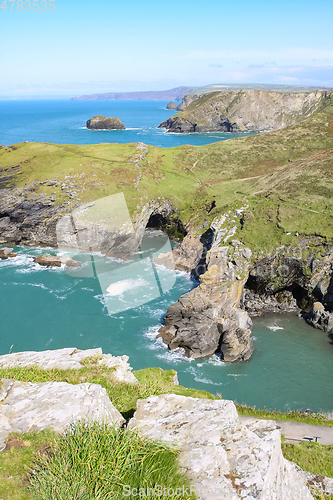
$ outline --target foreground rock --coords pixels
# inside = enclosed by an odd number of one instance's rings
[[[181,133],[218,131],[227,132],[254,132],[278,129],[295,123],[301,119],[311,116],[318,108],[329,92],[321,91],[291,93],[257,90],[243,90],[241,91],[232,91],[214,92],[197,96],[190,96],[184,106],[177,106],[183,111],[161,123],[160,128],[166,128],[168,132]]]
[[[80,267],[80,264],[76,261],[68,257],[64,256],[54,256],[50,254],[44,254],[34,259],[34,261],[38,264],[43,266],[54,267],[61,267],[61,265],[65,265],[69,267]]]
[[[240,424],[235,406],[230,400],[206,400],[174,395],[161,395],[138,401],[137,410],[129,424],[129,428],[137,428],[140,433],[152,439],[172,444],[180,448],[180,464],[190,479],[192,490],[199,500],[213,500],[217,499],[234,500],[241,498],[254,499],[294,500],[301,498],[305,500],[313,498],[307,487],[305,478],[298,471],[295,465],[283,458],[281,447],[281,436],[273,421],[256,421],[248,425]]]
[[[17,253],[13,252],[13,248],[12,248],[5,247],[0,249],[0,259],[5,260],[9,258],[16,257],[17,255]]]
[[[73,385],[63,382],[32,383],[3,379],[0,391],[0,450],[4,449],[6,437],[13,432],[39,431],[48,428],[62,433],[75,420],[103,421],[118,425],[124,424],[124,420],[119,411],[113,406],[104,388],[97,384],[86,383],[77,385]]]
[[[113,356],[110,354],[103,354],[101,348],[90,349],[86,350],[81,350],[74,348],[64,348],[64,349],[41,351],[43,352],[30,351],[8,354],[0,356],[0,368],[6,368],[36,366],[43,369],[58,369],[62,370],[73,369],[80,369],[84,366],[104,366],[110,368],[115,368],[111,375],[114,381],[135,384],[138,382],[136,378],[131,371],[132,369],[128,362],[129,357],[125,355],[121,356]]]
[[[252,323],[248,314],[239,307],[244,284],[247,280],[251,261],[252,252],[237,240],[232,240],[232,245],[220,247],[221,241],[226,242],[233,233],[233,228],[223,228],[225,220],[222,216],[212,226],[215,233],[213,244],[207,255],[207,271],[200,278],[200,285],[183,296],[169,308],[164,319],[166,326],[161,328],[159,335],[170,349],[183,348],[187,357],[198,358],[207,356],[217,353],[225,362],[246,361],[251,357],[253,350],[253,343],[251,337],[251,329]]]
[[[101,115],[97,115],[89,119],[86,123],[86,125],[88,129],[104,129],[108,130],[119,129],[125,129],[125,127],[121,120],[116,117],[114,118],[110,117],[108,118]]]

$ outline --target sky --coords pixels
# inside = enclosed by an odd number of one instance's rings
[[[235,0],[228,2],[224,0],[153,0],[0,0],[0,98],[69,97],[77,95],[118,91],[162,90],[180,86],[197,86],[221,83],[263,83],[297,85],[333,86],[333,0],[302,1],[296,0]]]

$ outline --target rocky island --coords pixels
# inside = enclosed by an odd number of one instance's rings
[[[258,132],[278,129],[295,123],[312,115],[320,106],[327,95],[327,91],[297,92],[279,92],[259,90],[223,91],[213,92],[201,95],[189,95],[184,97],[183,101],[177,108],[180,112],[160,124],[159,128],[166,128],[168,132],[179,133],[199,133],[216,131],[223,132]]]
[[[114,118],[110,117],[108,118],[101,115],[97,115],[89,119],[86,123],[86,125],[88,129],[97,130],[112,130],[116,129],[123,130],[126,128],[120,119],[116,117]]]

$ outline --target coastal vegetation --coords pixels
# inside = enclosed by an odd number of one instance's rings
[[[204,227],[209,227],[214,218],[228,211],[246,207],[244,216],[239,222],[237,238],[258,255],[264,255],[282,245],[296,246],[305,236],[316,236],[323,241],[333,240],[332,214],[333,210],[333,181],[331,165],[333,156],[333,104],[328,99],[319,112],[299,123],[279,130],[216,143],[205,146],[184,146],[173,148],[159,148],[149,145],[147,155],[141,159],[141,177],[137,186],[138,171],[136,161],[137,144],[62,145],[42,143],[23,143],[0,148],[0,179],[2,187],[29,188],[28,199],[33,200],[42,196],[64,213],[72,206],[117,193],[123,192],[131,215],[135,215],[147,201],[158,198],[170,200],[178,211],[177,218],[193,231],[202,234]]]

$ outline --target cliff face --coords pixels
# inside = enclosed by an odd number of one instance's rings
[[[319,107],[326,95],[326,91],[303,92],[297,93],[287,93],[258,90],[237,91],[214,92],[200,96],[185,96],[183,103],[176,108],[182,111],[160,124],[159,128],[165,128],[170,132],[182,133],[218,131],[225,132],[254,132],[278,129],[295,123],[312,115]]]

